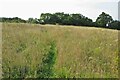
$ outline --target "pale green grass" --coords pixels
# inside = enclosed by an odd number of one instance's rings
[[[2,77],[2,23],[0,23],[0,80]]]
[[[13,70],[16,66],[17,70],[20,67],[24,67],[28,68],[29,71],[30,69],[30,74],[25,77],[37,77],[36,74],[36,70],[40,67],[38,67],[41,63],[43,55],[46,54],[50,46],[49,45],[50,41],[54,40],[56,43],[58,52],[57,61],[55,65],[55,77],[74,77],[81,78],[79,77],[86,78],[94,78],[92,77],[99,78],[114,78],[118,77],[118,49],[118,31],[116,30],[104,29],[91,27],[79,27],[71,26],[51,25],[46,25],[26,24],[5,23],[4,22],[2,32],[3,30],[2,37],[3,35],[2,44],[2,49],[3,67],[4,77],[8,77],[9,73],[8,75],[9,69]],[[15,74],[14,70],[12,74]]]

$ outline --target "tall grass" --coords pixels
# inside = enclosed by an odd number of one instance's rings
[[[2,23],[0,23],[0,80],[2,77]]]
[[[44,55],[43,59],[42,60],[42,65],[41,63],[42,66],[38,69],[37,73],[38,71],[38,78],[52,78],[54,74],[54,65],[56,61],[57,56],[57,52],[56,45],[54,41],[53,40],[50,44],[50,49],[48,53]]]
[[[2,36],[3,36],[2,43],[2,61],[3,77],[6,78],[10,77],[13,78],[35,78],[40,77],[38,71],[42,69],[43,70],[45,69],[41,67],[46,64],[43,60],[44,57],[48,58],[52,64],[51,66],[48,62],[47,64],[47,68],[52,68],[54,64],[54,69],[50,72],[49,70],[49,72],[53,74],[53,77],[58,77],[62,78],[65,77],[74,78],[72,77],[81,78],[94,78],[92,77],[99,78],[117,78],[118,76],[118,31],[116,30],[112,30],[108,29],[81,27],[65,26],[55,25],[57,26],[47,25],[25,24],[5,23],[3,23]],[[54,54],[48,54],[52,52],[55,53],[57,48],[57,57],[54,57]],[[55,48],[53,44],[50,44],[50,40],[51,41],[54,40],[55,42],[56,47]],[[47,77],[51,77],[52,75],[48,75]],[[53,48],[49,47],[53,46]]]

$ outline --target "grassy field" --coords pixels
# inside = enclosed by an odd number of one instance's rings
[[[79,78],[118,78],[118,31],[116,30],[105,29],[90,27],[92,28],[86,27],[65,26],[57,25],[47,25],[27,24],[26,24],[4,23],[3,22],[2,31],[2,61],[3,77],[6,78],[37,78],[41,76],[45,77],[66,78],[74,78],[72,77]],[[48,60],[47,61],[46,63],[44,59]],[[41,69],[43,69],[42,72],[41,71],[40,73]]]

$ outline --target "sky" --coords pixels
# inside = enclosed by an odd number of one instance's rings
[[[119,13],[118,17],[119,22],[120,20],[120,2],[119,0],[118,7],[118,15]]]
[[[79,13],[83,15],[92,19],[93,19],[94,22],[98,16],[103,12],[104,12],[111,15],[112,16],[114,20],[118,20],[118,4],[119,0],[0,0],[0,17],[19,17],[23,19],[27,19],[31,17],[36,18],[40,18],[40,14],[43,13],[53,13],[58,12],[71,13],[69,14],[75,13]]]

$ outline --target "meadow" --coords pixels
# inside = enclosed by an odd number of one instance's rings
[[[2,74],[3,78],[42,78],[40,77],[49,78],[118,78],[118,30],[115,30],[90,27],[71,26],[53,25],[28,24],[22,23],[3,23],[2,26]]]

